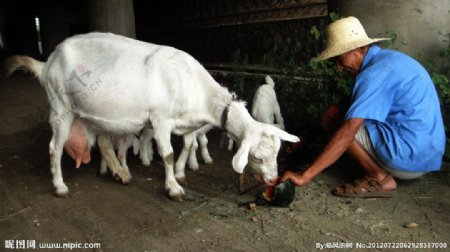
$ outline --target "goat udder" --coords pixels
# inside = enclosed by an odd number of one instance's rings
[[[69,137],[64,146],[64,148],[70,157],[74,159],[76,163],[76,168],[79,168],[82,163],[86,164],[90,162],[91,158],[90,153],[90,148],[87,137],[85,132],[85,125],[79,120],[75,120],[71,127]]]

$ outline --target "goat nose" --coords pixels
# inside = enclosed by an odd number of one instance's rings
[[[273,185],[277,182],[277,179],[270,179],[269,182],[272,186]]]

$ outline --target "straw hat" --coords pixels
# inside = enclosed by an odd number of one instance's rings
[[[362,25],[358,19],[354,17],[346,17],[338,20],[332,23],[327,27],[326,32],[326,38],[327,38],[325,50],[316,57],[311,60],[314,61],[319,61],[334,57],[350,51],[357,48],[374,43],[380,41],[385,40],[389,40],[389,38],[369,38],[366,33]]]

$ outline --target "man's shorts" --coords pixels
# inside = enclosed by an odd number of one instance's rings
[[[388,172],[393,176],[396,178],[407,180],[417,178],[427,173],[428,172],[412,172],[404,171],[392,168],[387,165],[379,158],[374,149],[372,145],[372,143],[369,134],[365,125],[362,125],[359,129],[355,137],[356,139],[361,145],[372,157],[379,165],[381,168]]]

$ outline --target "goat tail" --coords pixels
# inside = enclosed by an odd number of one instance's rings
[[[275,86],[275,84],[272,78],[268,75],[266,75],[265,78],[266,83],[272,86]]]
[[[3,65],[3,72],[6,77],[8,77],[14,72],[19,69],[32,73],[38,78],[40,77],[45,63],[34,59],[28,56],[16,55],[17,56],[12,56],[6,59]]]

